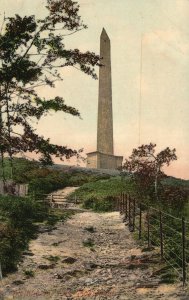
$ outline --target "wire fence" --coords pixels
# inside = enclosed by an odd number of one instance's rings
[[[118,197],[116,198],[114,210],[121,212],[119,213],[123,215],[123,221],[127,222],[130,232],[136,232],[138,239],[147,242],[149,248],[154,247],[160,252],[161,261],[165,261],[170,267],[174,269],[178,279],[182,281],[184,286],[189,278],[188,266],[189,268],[189,223],[184,217],[178,218],[161,210],[151,207],[139,202],[134,198],[127,194],[123,193]]]

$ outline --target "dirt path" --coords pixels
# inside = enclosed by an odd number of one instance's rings
[[[1,291],[5,296],[0,299],[9,300],[7,299],[27,300],[31,299],[48,300],[94,299],[98,300],[103,299],[118,299],[122,300],[145,299],[157,299],[172,300],[176,299],[185,300],[189,299],[186,295],[180,284],[176,285],[158,285],[159,278],[153,275],[154,268],[158,269],[157,257],[149,253],[142,253],[140,249],[134,241],[131,234],[122,222],[120,215],[116,212],[101,214],[87,211],[76,214],[64,224],[60,222],[53,231],[41,233],[38,238],[30,243],[30,252],[26,253],[24,259],[17,272],[3,279]],[[151,261],[149,264],[149,257]]]
[[[52,193],[52,194],[57,195],[55,194],[62,195],[65,200],[67,196],[71,193],[75,191],[78,187],[66,187],[66,188],[58,190],[57,191]]]

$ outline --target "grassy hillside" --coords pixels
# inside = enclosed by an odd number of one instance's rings
[[[171,176],[167,176],[164,180],[163,178],[162,184],[166,186],[170,186],[181,187],[185,189],[189,189],[189,180],[187,180],[176,178]]]
[[[106,179],[110,178],[110,175],[103,172],[93,172],[90,170],[79,168],[59,167],[61,166],[56,167],[56,165],[49,167],[45,167],[41,165],[35,161],[30,161],[24,158],[14,158],[13,163],[13,168],[12,172],[13,176],[13,180],[18,183],[29,183],[29,192],[33,193],[33,192],[45,194],[50,193],[55,190],[63,188],[67,186],[80,186],[86,183],[91,182],[95,182],[102,179]],[[7,159],[5,159],[4,164],[4,173],[6,180],[11,179],[11,172],[10,161]],[[3,171],[0,163],[0,177],[2,178]]]
[[[108,179],[104,180],[99,180],[95,182],[86,183],[83,185],[72,194],[70,195],[70,199],[76,198],[80,199],[83,204],[84,208],[91,208],[97,211],[104,211],[111,210],[112,206],[113,197],[120,195],[121,192],[125,192],[141,200],[140,196],[137,192],[136,187],[131,177],[128,175],[123,178],[120,176],[112,177]],[[171,177],[167,177],[162,181],[162,185],[159,192],[159,201],[154,197],[152,191],[144,198],[143,196],[143,201],[147,204],[160,208],[164,210],[165,209],[171,213],[176,215],[181,214],[189,215],[189,181],[178,179]],[[152,190],[155,188],[152,186]]]
[[[83,185],[73,193],[70,195],[70,199],[76,198],[81,200],[83,202],[83,206],[86,208],[92,208],[97,211],[106,211],[111,210],[113,197],[120,195],[120,193],[126,190],[132,192],[132,184],[129,177],[128,177],[123,180],[120,175],[115,177],[111,177],[110,179],[100,180],[93,182],[87,183]]]
[[[109,172],[104,173],[104,170],[89,170],[85,168],[63,166],[59,165],[55,165],[51,167],[44,167],[35,161],[30,161],[23,158],[15,158],[13,162],[13,179],[19,183],[29,183],[29,192],[34,193],[32,192],[43,194],[51,193],[52,191],[63,188],[67,186],[78,186],[82,187],[71,197],[78,197],[85,203],[86,207],[90,207],[94,201],[102,201],[107,200],[107,197],[112,197],[120,194],[121,191],[126,191],[136,195],[136,187],[128,174],[123,177],[115,176],[116,173],[112,177]],[[167,207],[180,210],[184,204],[188,202],[189,186],[189,181],[167,176],[161,181],[161,185],[159,185],[159,197],[161,200],[161,205],[165,205]],[[6,178],[10,178],[11,171],[10,170],[10,164],[7,158],[5,161],[5,172]],[[154,186],[152,186],[151,191],[147,191],[147,200],[153,201]],[[2,171],[1,166],[0,171]],[[140,188],[138,192],[140,193]]]

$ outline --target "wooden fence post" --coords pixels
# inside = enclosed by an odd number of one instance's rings
[[[118,199],[120,200],[118,200],[119,202],[119,211],[121,214],[121,197],[120,195]]]
[[[150,220],[149,213],[149,209],[148,207],[147,214],[147,233],[148,245],[148,249],[150,246]]]
[[[129,228],[131,224],[131,203],[130,194],[128,200],[129,200],[128,207],[128,214],[129,224]]]
[[[139,212],[139,239],[141,239],[142,235],[142,210],[141,205],[140,203]]]
[[[123,193],[123,212],[125,215],[125,193]]]
[[[186,218],[182,217],[182,263],[183,279],[183,286],[185,286],[186,280],[186,255],[185,251],[186,237],[185,219]]]
[[[0,280],[4,279],[3,278],[2,272],[1,263],[0,264]]]
[[[122,194],[121,192],[119,199],[119,209],[121,215],[122,207]]]
[[[124,193],[122,191],[122,215],[124,212]]]
[[[126,221],[128,217],[128,210],[127,212],[128,202],[128,194],[126,194],[126,204],[125,215]]]
[[[160,246],[161,256],[161,260],[163,260],[164,251],[163,246],[163,232],[162,217],[162,213],[160,210],[159,214],[159,218],[160,230]]]
[[[117,195],[116,200],[116,211],[119,211],[119,197]]]
[[[133,225],[132,223],[133,227],[133,231],[135,231],[135,221],[136,207],[136,201],[134,197],[133,202]]]

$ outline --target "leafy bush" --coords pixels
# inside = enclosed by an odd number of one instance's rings
[[[59,221],[63,222],[67,219],[71,217],[74,213],[74,212],[75,211],[71,210],[62,211],[58,209],[51,209],[50,214],[49,212],[47,219],[46,217],[46,222],[47,224],[52,226],[56,224]]]
[[[0,211],[1,223],[3,219],[3,224],[0,223],[0,261],[2,266],[2,270],[4,274],[11,271],[15,271],[18,263],[21,258],[22,252],[23,250],[27,249],[29,240],[32,238],[36,237],[37,230],[37,226],[34,222],[46,221],[47,225],[54,225],[58,221],[63,221],[67,218],[74,213],[72,211],[68,211],[64,212],[56,209],[48,211],[47,207],[29,198],[26,198],[5,196],[0,198]]]
[[[34,221],[41,221],[46,217],[47,213],[47,207],[42,204],[36,202],[32,199],[28,197],[28,198],[17,197],[13,196],[1,196],[0,199],[0,215],[5,217],[9,220],[10,224],[16,227],[17,228],[21,228],[25,226],[27,222],[31,223]]]
[[[24,275],[29,278],[30,277],[34,277],[35,274],[33,270],[27,269],[29,270],[24,270]]]
[[[44,257],[51,262],[56,263],[60,260],[60,257],[58,256],[49,255],[49,256]]]
[[[24,158],[17,158],[15,156],[12,162],[13,166],[13,170],[11,170],[11,167],[10,160],[7,158],[4,159],[4,170],[5,178],[8,179],[12,179],[11,175],[13,174],[13,179],[15,182],[22,183],[27,183],[28,181],[28,177],[26,176],[27,172],[32,170],[35,169],[39,169],[39,163],[33,160],[31,161]],[[0,170],[2,167],[0,163],[0,165]],[[25,176],[22,175],[25,174]],[[2,173],[2,170],[1,171]]]
[[[75,198],[80,200],[83,204],[84,208],[87,208],[92,209],[96,211],[111,211],[113,207],[113,205],[114,197],[120,195],[120,193],[126,190],[132,192],[132,185],[130,181],[129,177],[125,178],[124,180],[119,176],[115,177],[113,177],[109,179],[104,180],[100,180],[93,182],[87,183],[82,186],[78,189],[73,192],[69,197],[71,199]]]
[[[130,187],[129,178],[122,180],[121,177],[117,176],[118,177],[113,177],[109,179],[104,180],[100,180],[93,182],[87,183],[82,186],[69,196],[71,197],[70,198],[76,197],[75,196],[83,201],[94,198],[97,199],[102,200],[109,196],[116,196],[126,189],[130,192]]]
[[[49,172],[45,172],[44,169],[42,174],[40,169],[38,173],[37,171],[36,174],[32,173],[31,178],[29,185],[29,193],[36,192],[34,193],[46,194],[51,193],[51,192],[65,187],[69,185],[68,182],[68,175],[62,173],[57,171],[53,171],[47,170]],[[42,175],[43,173],[43,177]]]
[[[115,201],[114,197],[108,196],[108,197],[101,199],[100,199],[93,197],[89,198],[85,200],[84,199],[83,207],[89,209],[93,209],[95,211],[101,212],[105,212],[112,211],[114,202]]]
[[[110,175],[106,174],[91,174],[79,172],[72,172],[69,179],[69,186],[81,186],[86,183],[93,182],[100,180],[109,179],[110,177]]]
[[[90,248],[94,247],[95,243],[94,245],[94,240],[90,238],[87,239],[82,242],[84,247],[89,247]]]
[[[26,243],[23,240],[19,230],[14,228],[14,227],[9,224],[0,224],[0,260],[3,273],[6,273],[11,271],[15,271],[17,268],[17,264],[20,259],[22,250],[26,247]]]
[[[0,196],[0,212],[1,220],[3,217],[4,223],[0,225],[0,261],[2,265],[2,269],[4,273],[9,272],[15,270],[18,262],[20,260],[22,251],[27,248],[29,240],[36,236],[37,226],[33,224],[33,222],[45,220],[44,219],[47,215],[47,211],[46,207],[39,204],[30,199],[18,197],[4,196]]]

